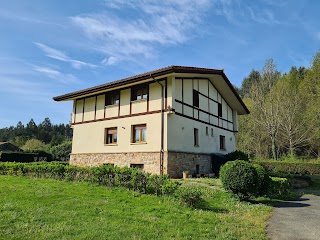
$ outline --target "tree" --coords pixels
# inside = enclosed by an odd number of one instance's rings
[[[240,89],[239,88],[239,93],[242,98],[248,98],[250,95],[250,90],[252,85],[258,83],[260,80],[261,82],[261,77],[260,72],[253,69],[252,69],[248,77],[244,78]]]
[[[44,151],[46,147],[45,144],[41,141],[37,139],[32,139],[28,140],[22,148],[24,151],[31,152]]]
[[[279,137],[281,137],[281,141],[279,141],[279,145],[281,145],[288,150],[291,156],[295,155],[296,148],[304,146],[308,143],[309,138],[308,133],[312,130],[313,126],[313,122],[307,122],[307,119],[305,117],[306,102],[302,100],[302,95],[298,88],[297,81],[296,77],[289,73],[280,79],[271,91],[272,96],[279,100],[279,133]]]
[[[254,107],[252,111],[252,115],[254,115],[254,119],[257,125],[267,132],[269,136],[271,141],[271,145],[272,157],[277,160],[277,141],[279,126],[280,125],[279,118],[279,111],[280,113],[279,104],[279,100],[278,96],[271,93],[270,92],[274,85],[280,77],[280,73],[277,69],[272,59],[268,59],[265,64],[260,74],[261,76],[261,80],[253,84],[250,90],[250,94],[254,103]]]

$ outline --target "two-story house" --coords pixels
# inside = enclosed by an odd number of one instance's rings
[[[171,66],[86,89],[55,97],[54,101],[74,101],[72,117],[73,135],[72,153],[70,159],[70,164],[82,166],[93,166],[105,164],[113,164],[119,166],[139,167],[150,173],[167,174],[171,177],[181,177],[184,170],[193,173],[203,174],[212,172],[212,158],[210,154],[215,153],[225,154],[236,149],[235,140],[235,134],[238,130],[238,115],[248,114],[249,111],[222,70],[204,68],[177,66]]]

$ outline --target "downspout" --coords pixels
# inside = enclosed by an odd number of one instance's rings
[[[150,74],[150,77],[161,86],[161,141],[160,158],[160,175],[163,175],[164,156],[164,86]]]

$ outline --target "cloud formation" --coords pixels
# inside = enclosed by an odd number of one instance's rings
[[[77,78],[71,74],[65,74],[55,69],[49,67],[33,66],[33,70],[34,70],[45,75],[50,78],[53,79],[57,80],[64,83],[74,83],[78,82]]]
[[[117,63],[124,60],[131,60],[140,56],[149,59],[154,55],[154,51],[155,46],[164,45],[173,45],[182,43],[189,39],[191,35],[189,32],[200,23],[210,4],[210,0],[204,0],[194,1],[190,0],[174,1],[170,0],[158,1],[139,0],[135,1],[131,0],[126,1],[122,0],[112,0],[105,2],[107,10],[114,9],[106,14],[90,14],[75,16],[70,18],[73,24],[83,31],[86,37],[96,43],[96,48],[105,54],[106,58],[102,62],[103,64],[110,65]],[[126,18],[112,14],[118,9],[137,12],[138,17],[131,19],[130,17]]]
[[[42,50],[48,57],[61,61],[70,63],[73,68],[78,69],[82,69],[80,68],[85,67],[94,68],[98,66],[92,64],[77,60],[73,59],[70,57],[65,53],[61,51],[50,47],[44,44],[35,42],[33,43]]]

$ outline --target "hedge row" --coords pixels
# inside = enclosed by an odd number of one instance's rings
[[[131,168],[122,168],[111,166],[89,167],[79,167],[58,163],[60,162],[42,163],[9,163],[0,163],[0,175],[27,176],[37,178],[47,178],[70,181],[81,181],[94,183],[111,187],[123,187],[143,193],[160,195],[161,194],[172,194],[178,187],[180,184],[169,179],[167,175],[162,176],[149,174],[141,171],[142,170]]]
[[[0,162],[22,162],[26,163],[33,162],[44,161],[49,162],[53,160],[52,157],[52,155],[45,152],[32,153],[14,152],[0,152]]]
[[[277,161],[259,161],[255,163],[262,165],[267,171],[275,173],[290,174],[309,175],[320,175],[320,164],[314,163],[293,163]]]

